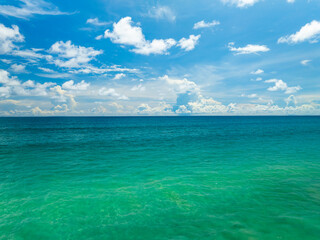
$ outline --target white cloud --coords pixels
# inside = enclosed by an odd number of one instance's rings
[[[294,3],[296,1],[294,0],[287,0],[288,3]]]
[[[19,7],[10,5],[0,5],[0,14],[2,15],[15,17],[19,18],[26,19],[33,16],[34,15],[56,15],[69,14],[67,13],[61,12],[57,7],[50,3],[43,0],[20,0],[22,3]]]
[[[138,26],[134,26],[130,16],[120,19],[118,23],[113,23],[113,31],[106,30],[103,37],[108,38],[114,43],[132,46],[136,48],[130,50],[136,53],[145,55],[156,54],[167,54],[167,50],[176,44],[176,41],[173,39],[155,39],[151,41],[145,39],[145,36],[143,35],[141,27]]]
[[[102,88],[98,90],[100,91],[98,91],[99,95],[104,96],[110,96],[118,98],[116,99],[124,100],[128,100],[128,97],[124,96],[126,95],[122,95],[118,93],[117,93],[115,89],[111,88],[102,87]]]
[[[77,102],[75,100],[74,95],[71,94],[65,90],[62,89],[61,86],[58,85],[51,88],[50,87],[51,93],[51,98],[59,103],[67,103],[67,105],[71,108],[73,108],[77,106]]]
[[[55,71],[51,69],[42,67],[39,67],[37,68],[45,72],[50,73],[55,73]]]
[[[212,27],[213,27],[220,24],[220,23],[221,22],[214,20],[210,22],[206,22],[203,20],[201,21],[200,21],[194,24],[193,29],[207,28]]]
[[[100,20],[97,18],[90,18],[88,19],[87,19],[86,23],[89,24],[91,24],[97,26],[105,26],[109,24],[109,22],[98,21]]]
[[[274,86],[268,88],[267,90],[270,91],[283,91],[287,94],[291,94],[296,92],[302,89],[300,86],[290,87],[288,87],[287,83],[279,79],[271,79],[264,82],[269,83],[274,83]]]
[[[76,84],[75,85],[73,80],[70,80],[68,81],[64,83],[63,82],[62,88],[69,90],[80,90],[82,91],[87,90],[90,85],[90,83],[87,83],[83,80],[80,82]]]
[[[256,98],[259,96],[256,94],[251,94],[247,95],[243,94],[240,96],[250,98]]]
[[[0,59],[0,61],[1,61],[7,64],[11,64],[12,62],[12,60],[4,59]]]
[[[13,65],[12,64],[10,68],[13,72],[20,73],[25,72],[25,70],[26,66],[21,64],[14,64]]]
[[[263,71],[265,70],[260,69],[256,69],[258,70],[251,72],[251,74],[255,75],[259,75],[265,72]]]
[[[234,43],[232,42],[228,44],[229,50],[236,53],[234,54],[256,54],[260,52],[267,52],[271,50],[265,45],[257,45],[249,44],[244,47],[240,47],[238,48],[234,47]]]
[[[114,80],[118,80],[126,76],[127,75],[123,73],[119,73],[115,75]]]
[[[142,92],[146,90],[146,89],[141,83],[138,85],[136,85],[131,88],[131,91],[141,91]]]
[[[180,92],[193,91],[197,91],[199,90],[198,87],[195,82],[189,80],[185,78],[181,79],[177,79],[171,78],[167,75],[163,75],[165,76],[158,78],[163,81],[164,81],[170,85],[173,86],[176,91]]]
[[[172,115],[172,109],[171,105],[168,104],[164,102],[162,102],[156,106],[152,107],[147,104],[144,103],[139,105],[136,110],[136,113],[144,115]]]
[[[10,29],[10,27],[7,27],[2,24],[0,24],[0,54],[6,54],[10,52],[17,47],[14,43],[15,42],[22,42],[24,41],[24,37],[19,31],[19,27],[15,25],[12,25]]]
[[[50,82],[46,82],[42,84],[40,83],[34,83],[34,81],[29,80],[23,83],[16,77],[14,76],[10,76],[10,73],[4,70],[0,70],[0,82],[3,86],[1,91],[3,96],[3,92],[5,91],[5,97],[10,97],[11,95],[18,96],[47,96],[48,94],[47,88],[56,85],[55,83]]]
[[[80,67],[94,59],[94,57],[103,53],[103,51],[101,50],[96,50],[91,47],[89,47],[77,46],[71,43],[71,41],[63,42],[64,41],[60,41],[55,43],[50,47],[49,52],[52,54],[57,54],[59,58],[53,60],[54,64],[60,67],[73,68],[80,68]]]
[[[146,40],[145,41],[145,36],[143,35],[141,27],[137,26],[133,26],[133,23],[131,17],[127,17],[120,19],[118,23],[114,23],[113,26],[113,30],[111,33],[109,29],[105,30],[104,37],[106,38],[110,38],[113,43],[135,46],[135,47],[139,47],[145,44]]]
[[[12,55],[17,56],[28,59],[39,59],[46,58],[50,59],[52,57],[49,55],[44,55],[33,50],[26,49],[24,50],[14,50],[12,53]]]
[[[165,19],[169,21],[175,21],[176,17],[173,11],[167,6],[158,6],[156,7],[152,7],[148,12],[147,16],[152,17],[150,18],[161,19]]]
[[[278,43],[283,43],[296,44],[302,42],[308,41],[312,43],[318,42],[318,39],[320,35],[320,22],[315,20],[311,21],[313,22],[308,23],[302,27],[299,31],[294,34],[282,37],[278,39]]]
[[[311,60],[302,60],[300,63],[305,66],[309,64],[310,61],[311,63]]]
[[[157,54],[168,54],[168,50],[173,46],[176,45],[176,41],[173,39],[155,39],[151,42],[147,41],[145,44],[139,47],[132,50],[132,52],[133,52],[144,55]]]
[[[222,2],[226,4],[235,5],[240,8],[243,8],[252,6],[260,0],[221,0]]]
[[[194,36],[196,35],[190,35],[188,39],[184,38],[181,39],[177,45],[181,47],[181,49],[186,50],[184,51],[189,51],[193,50],[198,43],[199,39],[202,36],[200,35]]]

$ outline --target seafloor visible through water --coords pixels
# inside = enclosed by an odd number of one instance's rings
[[[260,239],[320,239],[320,117],[120,117],[82,118],[63,117],[59,118],[0,118],[0,240],[70,239],[84,240],[107,239],[178,239]]]

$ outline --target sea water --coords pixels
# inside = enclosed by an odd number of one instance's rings
[[[0,239],[60,240],[131,239],[202,239],[320,239],[320,117],[48,117],[31,118],[0,118]]]

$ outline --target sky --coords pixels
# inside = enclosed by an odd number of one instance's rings
[[[76,0],[0,0],[0,116],[80,116],[211,115],[320,115],[320,50],[319,46],[320,32],[320,1],[316,0],[152,0]]]

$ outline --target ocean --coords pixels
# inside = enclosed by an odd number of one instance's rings
[[[320,117],[54,117],[0,118],[0,239],[29,240],[46,239],[77,240],[116,239],[168,239],[172,240],[203,239],[320,239]]]

